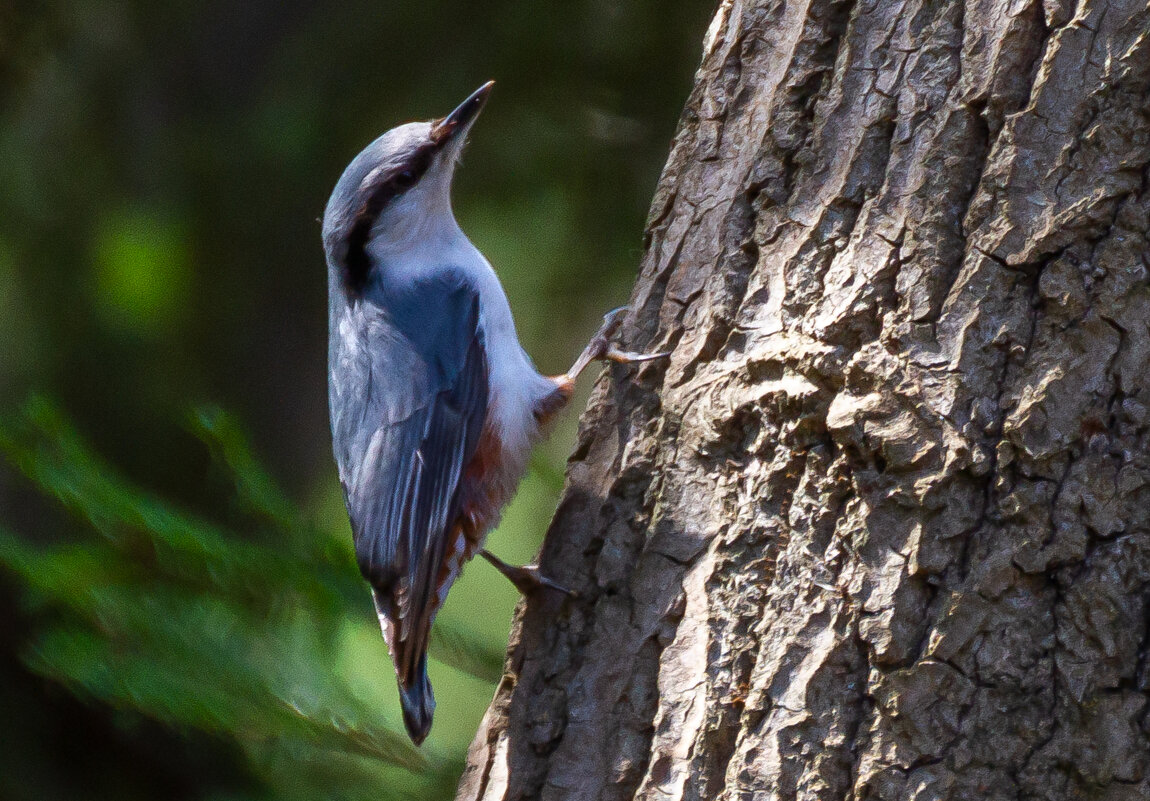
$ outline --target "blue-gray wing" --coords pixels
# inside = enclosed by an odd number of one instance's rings
[[[478,446],[488,406],[488,374],[477,294],[467,285],[451,287],[424,285],[402,306],[383,310],[364,302],[349,310],[348,315],[366,315],[347,324],[350,341],[337,349],[342,370],[333,369],[332,376],[353,376],[347,385],[332,389],[333,433],[360,569],[373,587],[380,610],[391,619],[384,624],[402,685],[416,680],[437,604],[438,581],[451,528],[459,515],[461,479]]]

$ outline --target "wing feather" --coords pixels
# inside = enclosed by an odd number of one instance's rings
[[[335,440],[351,444],[337,453],[360,569],[373,587],[378,606],[394,623],[390,644],[401,684],[417,679],[439,598],[437,583],[452,528],[460,513],[460,482],[467,465],[475,454],[488,408],[488,370],[476,293],[465,285],[444,293],[442,287],[428,286],[423,328],[404,332],[402,315],[375,321],[356,330],[369,334],[358,343],[361,358],[371,361],[361,372],[363,387],[348,385],[332,397]]]

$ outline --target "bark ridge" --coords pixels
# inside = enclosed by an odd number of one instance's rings
[[[899,799],[1150,799],[1150,450],[1150,193],[1150,14],[1145,3],[1125,0],[942,0],[723,0],[705,40],[703,60],[654,201],[626,334],[633,349],[675,348],[671,363],[599,380],[542,559],[547,572],[582,594],[576,602],[534,601],[518,611],[505,677],[475,742],[459,790],[460,799]]]

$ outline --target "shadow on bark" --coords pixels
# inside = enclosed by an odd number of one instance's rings
[[[458,798],[1117,799],[1150,797],[1147,642],[1150,583],[1150,387],[1146,379],[1150,353],[1150,196],[1150,12],[1139,2],[1044,4],[841,2],[722,2],[652,210],[626,334],[632,349],[675,349],[670,365],[602,378],[587,412],[543,558],[544,568],[583,595],[560,610],[527,603],[517,615],[504,679],[469,755]]]

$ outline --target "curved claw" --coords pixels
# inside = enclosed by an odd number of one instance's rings
[[[646,354],[628,351],[624,351],[614,347],[610,347],[603,358],[621,364],[629,364],[646,362],[664,358],[668,358],[672,355],[671,351]]]
[[[604,333],[608,335],[613,334],[621,324],[624,316],[629,310],[629,306],[622,306],[605,313],[603,319],[603,324],[599,333]]]
[[[629,311],[629,306],[622,306],[607,312],[603,317],[603,321],[599,329],[592,338],[592,343],[602,343],[605,349],[608,342],[618,331],[624,320],[625,314]]]

